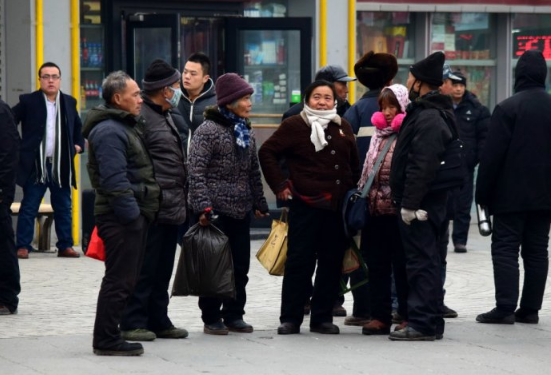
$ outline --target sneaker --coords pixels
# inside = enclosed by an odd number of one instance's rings
[[[351,326],[363,326],[368,323],[370,322],[370,318],[361,317],[349,316],[351,317],[346,317],[344,321],[344,325]]]
[[[187,330],[181,328],[177,328],[173,326],[169,328],[164,330],[155,332],[156,337],[159,338],[176,339],[187,338],[189,334]]]
[[[17,309],[16,309],[13,311],[9,310],[9,308],[3,305],[0,305],[0,315],[8,315],[17,314]]]
[[[376,319],[373,319],[368,323],[363,326],[362,330],[362,334],[367,335],[388,335],[390,332],[390,325],[382,322]]]
[[[232,332],[247,333],[252,333],[253,331],[253,326],[240,319],[230,322],[225,322],[225,324],[228,330]]]
[[[122,331],[121,330],[121,335],[124,340],[131,341],[151,341],[155,340],[157,336],[156,335],[155,333],[149,330],[142,328],[138,329]]]
[[[514,313],[510,313],[501,311],[496,308],[486,313],[481,314],[476,317],[476,321],[481,323],[496,324],[515,324],[515,317]]]
[[[443,317],[446,318],[456,318],[458,317],[458,313],[454,310],[445,305],[443,307]]]
[[[467,249],[465,244],[455,244],[454,247],[454,252],[459,253],[467,253]]]
[[[433,341],[436,339],[435,335],[427,335],[420,332],[409,326],[408,326],[403,329],[390,333],[389,339],[393,341]]]
[[[347,316],[347,312],[345,308],[343,306],[339,305],[333,307],[332,314],[335,317],[343,317]]]
[[[144,353],[143,346],[139,343],[132,343],[124,342],[114,347],[106,349],[97,348],[93,348],[94,354],[102,356],[138,356]]]
[[[392,323],[395,324],[401,324],[404,320],[404,319],[397,311],[393,311],[392,314]]]
[[[312,332],[324,334],[339,334],[340,332],[339,327],[332,323],[328,322],[324,323],[322,323],[318,325],[312,326],[310,326],[310,332]]]
[[[538,324],[539,320],[538,312],[534,310],[525,309],[521,308],[517,309],[514,314],[515,318],[515,322],[530,324]]]
[[[205,334],[218,335],[228,335],[229,330],[228,329],[221,320],[219,320],[211,324],[205,324],[204,327],[204,332]]]

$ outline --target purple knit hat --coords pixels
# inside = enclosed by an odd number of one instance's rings
[[[215,84],[215,88],[217,96],[217,105],[220,107],[230,104],[236,100],[253,93],[254,89],[242,78],[237,73],[226,73],[218,78]]]

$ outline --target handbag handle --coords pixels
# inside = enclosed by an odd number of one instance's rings
[[[368,192],[381,165],[386,155],[390,148],[390,147],[397,135],[396,132],[389,137],[387,142],[381,151],[374,165],[372,172],[371,172],[367,181],[363,189],[361,194],[361,198],[365,198],[367,196]]]

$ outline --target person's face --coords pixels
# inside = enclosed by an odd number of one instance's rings
[[[343,101],[346,101],[349,90],[348,89],[347,82],[335,81],[334,84],[334,86],[336,90],[338,98],[339,98]]]
[[[250,117],[250,113],[252,108],[251,95],[246,95],[237,101],[236,105],[232,106],[228,105],[227,108],[236,115],[243,118],[248,118]]]
[[[126,83],[127,83],[125,90],[114,94],[113,98],[113,102],[117,108],[127,111],[136,116],[140,115],[141,106],[143,102],[141,95],[140,89],[136,82],[132,79],[128,79]]]
[[[416,79],[410,71],[408,74],[408,78],[406,84],[408,91],[411,91],[414,84],[415,84]],[[412,89],[416,90],[416,88],[414,88]]]
[[[390,125],[397,114],[398,113],[398,109],[396,106],[386,102],[384,102],[383,104],[382,102],[382,107],[381,111],[383,114],[388,125]]]
[[[204,75],[201,64],[189,61],[188,61],[184,67],[183,76],[183,84],[184,88],[188,91],[202,91],[204,84],[209,80],[209,75]]]
[[[446,95],[451,95],[453,90],[453,84],[452,80],[448,79],[446,79],[440,87],[439,89],[441,94]]]
[[[334,108],[335,104],[335,99],[332,91],[330,87],[326,86],[317,86],[312,92],[308,100],[308,106],[313,109],[318,110],[330,110]]]
[[[465,85],[464,85],[461,83],[454,83],[453,85],[451,94],[452,98],[455,102],[459,102],[461,101],[466,89]]]
[[[168,87],[165,87],[163,92],[165,98],[170,100],[175,94],[176,93],[172,90],[167,86]],[[176,90],[181,88],[180,82],[178,81],[171,85],[170,86],[171,88]]]
[[[41,69],[39,78],[40,88],[47,96],[56,96],[60,89],[60,82],[61,78],[59,69],[55,67],[45,67]]]

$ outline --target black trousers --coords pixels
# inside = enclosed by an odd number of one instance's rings
[[[369,224],[362,231],[362,240],[361,247],[365,249],[366,259],[369,270],[369,288],[371,299],[371,317],[389,325],[392,321],[391,280],[393,270],[399,307],[398,312],[404,319],[408,321],[407,308],[407,300],[408,288],[405,256],[399,229],[398,216],[387,216],[371,217]]]
[[[493,215],[492,256],[496,294],[496,305],[498,309],[512,313],[517,305],[519,294],[519,265],[518,261],[519,249],[524,262],[524,284],[520,303],[520,307],[537,311],[541,309],[549,265],[548,254],[549,233],[551,224],[551,211],[535,211]]]
[[[164,330],[174,326],[168,316],[169,295],[168,289],[174,265],[178,232],[178,225],[162,224],[153,224],[149,227],[144,258],[138,281],[126,307],[120,326],[122,330],[129,330],[143,328],[156,332]]]
[[[414,220],[410,226],[399,220],[399,226],[406,258],[406,270],[409,288],[408,295],[408,324],[416,330],[428,335],[443,334],[444,330],[444,321],[442,316],[443,304],[443,297],[441,273],[442,265],[440,254],[439,235],[446,213],[447,191],[429,192],[421,203],[420,207],[428,212],[428,221]]]
[[[291,201],[289,215],[288,250],[282,289],[281,322],[290,322],[298,325],[302,325],[304,314],[304,305],[310,295],[312,278],[317,260],[317,267],[311,303],[311,314],[310,325],[314,326],[327,322],[333,322],[332,311],[340,287],[339,282],[342,270],[342,262],[347,243],[340,213],[311,207],[298,199]]]
[[[119,326],[125,307],[138,279],[145,250],[149,223],[142,214],[134,221],[125,225],[120,223],[117,217],[113,214],[106,214],[95,217],[99,235],[104,241],[106,254],[105,267],[105,273],[98,297],[93,343],[94,348],[110,348],[116,346],[122,342]]]
[[[248,282],[248,275],[250,264],[250,213],[244,219],[236,219],[220,214],[214,225],[223,231],[228,237],[231,250],[234,269],[236,295],[236,299],[227,299],[204,297],[199,297],[199,306],[202,311],[202,319],[205,324],[212,324],[222,318],[226,323],[230,323],[236,320],[243,319],[245,312],[244,308],[246,303],[246,286]]]
[[[454,245],[459,244],[467,245],[467,242],[471,219],[471,209],[473,201],[474,183],[474,170],[471,170],[466,173],[467,177],[464,186],[456,191],[454,191],[451,197],[453,206],[453,225],[452,240]]]
[[[13,312],[18,308],[18,295],[21,291],[20,280],[20,273],[15,244],[14,234],[10,208],[11,202],[6,201],[0,204],[0,305],[3,305]]]

